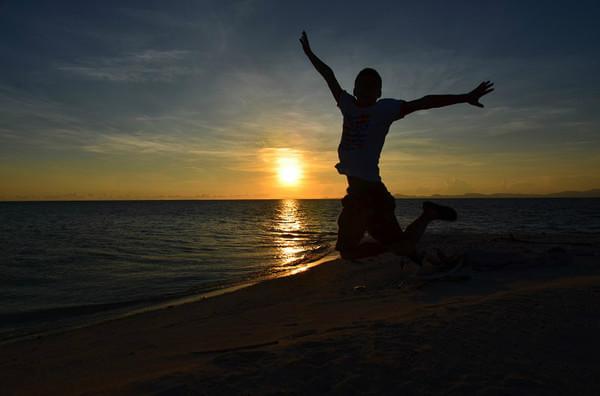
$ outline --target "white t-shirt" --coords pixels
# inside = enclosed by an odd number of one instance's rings
[[[377,182],[381,181],[378,164],[382,148],[391,123],[403,117],[401,109],[405,101],[393,99],[381,99],[371,106],[367,107],[358,107],[355,102],[355,98],[344,90],[341,94],[338,102],[338,106],[343,114],[343,129],[341,141],[338,148],[339,163],[335,166],[340,174],[356,177],[364,180]]]

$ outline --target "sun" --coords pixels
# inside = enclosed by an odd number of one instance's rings
[[[280,184],[288,186],[294,186],[298,184],[302,176],[302,170],[299,162],[297,158],[289,157],[282,157],[278,159],[278,166],[277,171],[278,177]]]

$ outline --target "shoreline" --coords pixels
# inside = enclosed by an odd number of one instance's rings
[[[317,266],[336,259],[337,253],[334,251],[326,254],[322,257],[315,260],[299,264],[295,268],[275,274],[265,275],[252,280],[240,281],[232,285],[203,292],[178,297],[166,298],[162,301],[145,306],[130,308],[115,309],[110,312],[106,312],[103,317],[94,319],[94,314],[90,314],[91,317],[85,318],[71,318],[72,321],[78,321],[82,323],[66,324],[55,330],[45,330],[35,331],[26,334],[0,339],[0,346],[7,345],[16,342],[30,340],[51,335],[62,334],[70,331],[84,328],[145,313],[166,309],[185,304],[193,303],[233,292],[268,280],[291,276]]]
[[[271,279],[215,297],[121,318],[84,328],[0,346],[0,378],[7,394],[240,394],[426,394],[433,393],[534,394],[597,394],[600,388],[591,380],[600,374],[600,367],[594,364],[600,320],[596,307],[600,302],[600,236],[575,240],[565,235],[560,240],[545,236],[515,240],[478,235],[430,236],[426,243],[452,253],[452,248],[464,252],[467,262],[460,279],[423,282],[414,277],[416,267],[401,267],[398,257],[388,254],[355,262],[336,259],[287,277]],[[365,285],[357,292],[354,286]]]

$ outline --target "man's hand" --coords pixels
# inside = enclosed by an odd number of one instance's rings
[[[471,104],[471,105],[483,108],[485,106],[480,103],[479,99],[483,96],[493,91],[494,90],[493,85],[490,81],[483,82],[473,90],[467,94],[467,103]]]
[[[473,90],[467,94],[453,95],[428,95],[416,100],[405,102],[402,107],[401,116],[405,116],[415,111],[441,107],[458,104],[459,103],[468,103],[474,106],[483,108],[485,106],[479,102],[480,98],[494,90],[493,85],[490,81],[483,82]]]
[[[331,68],[322,61],[313,53],[309,43],[308,38],[305,31],[303,31],[300,40],[303,49],[308,58],[315,68],[321,75],[325,80],[337,103],[338,102],[341,94],[342,90]]]
[[[299,40],[300,40],[302,47],[305,53],[307,53],[312,52],[308,39],[307,35],[305,31],[303,31],[301,36]]]

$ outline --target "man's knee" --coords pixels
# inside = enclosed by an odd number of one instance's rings
[[[350,250],[358,246],[363,237],[367,229],[367,220],[360,213],[344,208],[344,209],[338,218],[338,236],[336,246],[336,250],[340,251],[345,250]]]
[[[353,253],[359,245],[362,238],[355,237],[349,238],[338,233],[338,238],[335,246],[335,250],[340,252],[341,258],[350,258],[349,256],[353,254]]]

